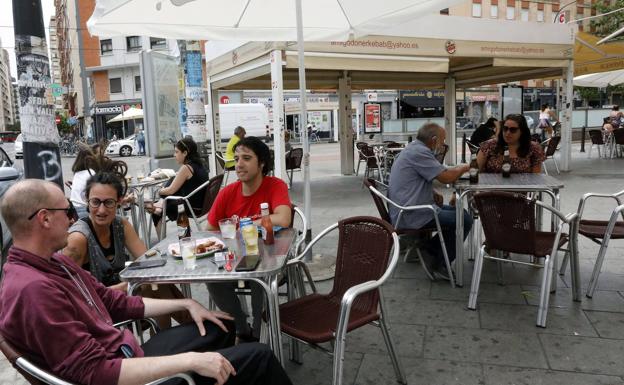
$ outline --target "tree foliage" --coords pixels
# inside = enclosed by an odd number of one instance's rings
[[[623,27],[624,25],[624,10],[622,10],[608,15],[591,20],[591,26],[595,27],[595,31],[596,35],[603,37],[608,35]],[[597,15],[624,8],[624,0],[616,0],[612,1],[606,0],[601,0],[596,2],[593,6],[596,10]],[[618,37],[616,37],[612,40],[624,40],[624,33]]]

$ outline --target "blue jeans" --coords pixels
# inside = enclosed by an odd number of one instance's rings
[[[455,245],[456,239],[456,210],[454,206],[447,205],[443,205],[438,212],[438,216],[448,256],[450,262],[454,261],[456,257]],[[436,266],[432,267],[444,266],[444,258],[438,235],[436,235],[427,242],[426,246],[425,246],[432,256],[436,257]],[[463,239],[465,240],[471,229],[473,222],[472,216],[465,210],[463,210],[464,220],[464,234]],[[435,227],[435,219],[433,219],[424,226],[428,227]]]

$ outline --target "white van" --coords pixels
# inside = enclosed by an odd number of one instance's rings
[[[237,126],[242,126],[245,130],[247,136],[255,136],[263,138],[266,136],[266,131],[269,124],[269,120],[268,111],[265,105],[260,103],[244,103],[240,104],[219,104],[219,117],[221,137],[221,141],[227,141],[233,136],[234,130]]]

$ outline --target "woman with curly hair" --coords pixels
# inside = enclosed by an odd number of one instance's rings
[[[146,252],[147,248],[127,219],[117,215],[117,209],[123,201],[127,187],[125,176],[128,166],[122,161],[115,161],[103,156],[93,156],[87,160],[91,168],[97,172],[87,180],[85,193],[89,215],[75,222],[69,229],[68,243],[63,252],[67,256],[71,257],[78,265],[91,272],[94,277],[108,287],[126,291],[127,283],[121,282],[119,274],[125,267],[125,263],[131,259],[135,259]],[[141,295],[148,297],[163,298],[183,298],[181,292],[173,285],[159,285],[155,291],[149,287],[142,289]],[[165,316],[158,319],[160,326],[165,328],[171,326],[171,320],[169,316]],[[173,314],[173,318],[180,322],[188,321],[188,313]]]

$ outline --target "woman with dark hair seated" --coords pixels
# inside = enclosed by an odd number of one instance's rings
[[[116,215],[116,210],[124,197],[127,186],[124,178],[125,174],[125,163],[119,161],[115,162],[107,158],[100,158],[95,167],[100,170],[87,181],[85,194],[88,206],[89,215],[75,222],[69,229],[68,243],[63,252],[66,256],[71,257],[77,264],[90,271],[95,278],[106,286],[123,291],[127,291],[127,283],[120,281],[119,272],[124,269],[126,261],[136,258],[148,251],[145,244],[141,241],[131,224],[124,218]],[[148,287],[141,289],[141,295],[148,297],[161,298],[183,298],[182,293],[173,285],[159,285],[155,291]],[[171,315],[180,323],[189,320],[187,312],[181,312]],[[157,319],[160,326],[166,328],[171,326],[171,320],[168,315]]]
[[[498,121],[495,117],[490,117],[487,121],[479,126],[473,133],[470,138],[470,142],[476,146],[480,146],[484,142],[492,138],[496,135],[498,130],[497,125]]]
[[[198,150],[197,145],[191,137],[185,137],[175,144],[174,154],[176,162],[181,165],[174,178],[171,183],[159,190],[159,195],[162,197],[173,195],[180,196],[186,196],[196,189],[208,180],[208,173],[201,161]],[[146,204],[146,210],[152,212],[152,218],[159,231],[160,229],[162,214],[163,204],[161,200],[152,205]],[[187,214],[190,215],[193,209],[197,215],[203,207],[204,193],[198,193],[189,198],[190,207],[186,207]],[[170,200],[167,204],[166,211],[167,217],[171,220],[177,219],[177,207],[178,203]]]
[[[486,173],[501,173],[504,159],[504,152],[507,147],[509,152],[512,173],[540,173],[542,169],[542,164],[545,159],[544,153],[541,147],[538,143],[531,141],[531,134],[524,116],[517,114],[510,114],[505,117],[503,124],[497,138],[489,140],[482,144],[479,152],[477,156],[477,161],[480,171]]]

